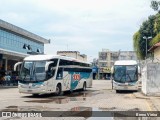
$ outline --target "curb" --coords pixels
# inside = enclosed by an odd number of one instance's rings
[[[143,99],[150,99],[150,97],[146,96],[142,93],[140,92],[136,92],[138,93],[133,93],[133,94],[136,98]]]
[[[133,93],[133,95],[137,98],[142,99],[146,99],[148,102],[149,100],[149,102],[151,106],[154,111],[159,111],[160,109],[160,105],[158,108],[157,103],[160,103],[155,101],[157,100],[153,100],[158,98],[160,97],[151,96],[147,96],[144,94],[140,92],[137,93]]]
[[[0,89],[4,89],[13,88],[18,88],[18,86],[0,86]]]

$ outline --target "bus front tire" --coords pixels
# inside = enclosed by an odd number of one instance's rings
[[[120,90],[116,90],[116,93],[120,93]]]
[[[86,82],[84,82],[83,87],[83,91],[86,91]]]
[[[61,86],[59,83],[56,87],[56,93],[55,91],[56,95],[62,95],[62,91]]]

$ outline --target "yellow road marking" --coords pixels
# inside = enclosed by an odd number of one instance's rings
[[[131,97],[129,98],[134,98],[136,97],[132,94],[128,95]]]
[[[148,102],[150,101],[145,100],[148,111],[152,111],[152,109],[149,103]]]

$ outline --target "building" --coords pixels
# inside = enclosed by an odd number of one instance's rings
[[[120,60],[137,60],[136,53],[133,51],[111,51],[107,49],[103,49],[101,50],[103,51],[99,52],[98,59],[98,67],[99,69],[98,71],[99,77],[97,78],[102,79],[110,79],[111,75],[111,68],[114,64],[115,61]]]
[[[111,75],[111,65],[112,67],[114,63],[117,59],[118,61],[118,58],[119,52],[110,51],[107,49],[102,49],[101,53],[100,51],[98,57],[98,62],[99,72],[98,70],[99,74],[99,77],[97,78],[102,79],[109,79]]]
[[[135,52],[133,51],[119,51],[119,60],[137,60],[137,57]]]
[[[93,80],[98,79],[98,59],[94,58],[92,62],[91,61],[92,65],[92,76]]]
[[[160,42],[159,42],[157,43],[150,48],[149,51],[153,53],[154,59],[156,62],[157,60],[160,61]]]
[[[20,61],[25,57],[32,53],[36,54],[40,53],[44,53],[44,44],[50,43],[50,40],[48,40],[44,38],[30,32],[14,25],[4,21],[0,19],[0,71],[1,75],[3,71],[13,71],[13,67],[16,62]]]
[[[57,55],[59,55],[71,57],[75,58],[82,61],[87,61],[87,55],[83,54],[79,54],[81,53],[78,51],[57,51]]]

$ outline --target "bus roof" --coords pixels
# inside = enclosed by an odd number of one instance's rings
[[[137,62],[134,60],[117,60],[119,61],[115,61],[114,65],[137,65]]]
[[[80,60],[70,57],[58,55],[46,55],[42,54],[44,55],[31,55],[27,57],[24,58],[24,61],[38,61],[43,60],[41,61],[46,60],[47,60],[56,59],[54,58],[60,59],[72,61],[79,62],[83,63],[90,64],[89,62],[80,61]]]

